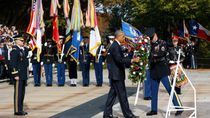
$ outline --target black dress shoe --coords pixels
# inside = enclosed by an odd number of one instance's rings
[[[52,86],[52,84],[48,84],[45,86],[50,87]]]
[[[23,111],[24,115],[27,115],[28,113]]]
[[[157,115],[157,112],[153,111],[151,111],[146,114],[148,116]]]
[[[76,87],[76,84],[70,84],[71,87]]]
[[[88,87],[89,85],[88,84],[84,84],[83,87]]]
[[[27,115],[27,112],[15,112],[14,115],[22,116]]]
[[[151,97],[144,97],[144,100],[151,100]]]
[[[40,84],[35,84],[34,87],[40,87]]]
[[[103,118],[118,118],[118,117],[111,115],[104,115]]]
[[[184,112],[182,111],[177,111],[175,114],[175,116],[178,116],[182,114]]]
[[[96,87],[102,87],[102,84],[97,84]]]

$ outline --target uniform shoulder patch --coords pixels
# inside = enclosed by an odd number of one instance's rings
[[[164,46],[162,46],[161,49],[161,51],[165,51],[166,50]]]

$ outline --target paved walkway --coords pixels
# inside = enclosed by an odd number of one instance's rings
[[[79,84],[77,87],[70,87],[68,78],[65,87],[57,87],[56,82],[57,82],[56,75],[54,75],[54,82],[53,87],[47,87],[44,85],[45,81],[43,78],[41,87],[34,87],[32,78],[29,79],[29,83],[27,87],[25,102],[25,110],[30,114],[26,117],[33,118],[45,118],[49,117],[58,118],[102,118],[104,105],[107,98],[107,94],[109,90],[108,81],[107,77],[108,75],[106,70],[104,70],[104,78],[105,84],[101,87],[95,87],[95,80],[94,71],[90,71],[91,85],[88,87],[82,87],[81,81],[81,72],[78,72]],[[197,104],[198,118],[209,118],[210,112],[210,70],[188,70],[187,73],[195,86],[197,90]],[[0,83],[0,118],[13,118],[13,87],[7,83]],[[136,88],[137,85],[133,84],[128,80],[126,80],[127,91],[129,98],[130,107],[134,113],[142,118],[147,118],[145,114],[150,110],[150,101],[144,101],[142,91],[140,91],[139,100],[137,106],[133,106],[135,98]],[[150,118],[164,118],[168,102],[169,96],[161,84],[159,92],[159,110],[158,115]],[[182,101],[185,106],[193,106],[193,93],[188,83],[182,90],[183,93],[180,97]],[[117,101],[113,109],[115,116],[123,117],[121,111],[120,106]],[[180,118],[186,118],[191,112],[189,111],[185,111]],[[174,114],[172,113],[170,118],[174,118]]]

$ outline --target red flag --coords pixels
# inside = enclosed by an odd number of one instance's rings
[[[58,22],[58,16],[54,16],[53,19],[53,36],[52,37],[53,39],[56,43],[57,44],[58,52],[61,52],[61,45],[59,39],[59,35]]]

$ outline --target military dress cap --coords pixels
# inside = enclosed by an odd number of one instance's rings
[[[116,38],[112,35],[108,36],[109,39],[113,39]]]
[[[178,36],[174,35],[176,36],[172,36],[172,40],[179,40],[179,36]]]
[[[13,37],[15,41],[17,40],[24,41],[24,35],[23,34],[19,34]]]
[[[150,37],[153,37],[155,33],[155,28],[153,27],[151,28],[147,28],[145,32],[146,35]]]
[[[59,39],[64,39],[64,36],[59,36]]]

